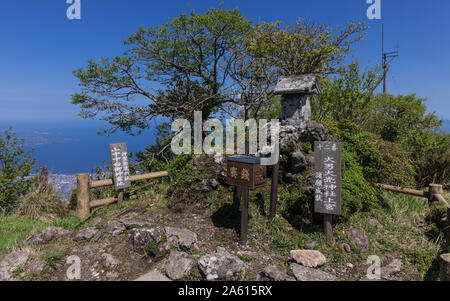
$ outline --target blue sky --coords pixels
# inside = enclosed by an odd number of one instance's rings
[[[67,20],[66,13],[67,5],[65,0],[13,0],[0,2],[0,119],[4,121],[13,120],[76,120],[78,108],[70,103],[70,95],[78,91],[77,80],[72,74],[73,70],[84,67],[89,58],[97,59],[103,56],[109,57],[122,54],[125,49],[121,41],[141,25],[151,26],[167,22],[169,18],[191,11],[188,2],[199,11],[216,6],[220,1],[178,0],[174,1],[132,0],[82,0],[81,20]],[[450,87],[450,34],[450,1],[444,0],[423,1],[415,0],[382,0],[382,20],[367,20],[366,11],[369,5],[363,0],[317,0],[313,1],[226,0],[224,8],[238,7],[242,14],[256,21],[283,21],[291,24],[299,17],[308,17],[318,22],[334,26],[343,26],[350,21],[366,21],[370,28],[364,40],[354,47],[354,54],[363,66],[379,63],[381,56],[381,23],[385,22],[385,50],[400,50],[400,57],[394,61],[388,79],[388,93],[405,94],[415,93],[428,99],[429,112],[436,111],[441,118],[450,119],[449,93]]]

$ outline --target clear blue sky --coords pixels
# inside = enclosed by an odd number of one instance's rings
[[[150,26],[163,23],[183,12],[190,12],[189,2],[199,11],[215,6],[221,1],[169,0],[82,0],[81,20],[67,20],[66,13],[67,5],[65,0],[13,0],[0,2],[0,120],[41,120],[76,119],[78,108],[70,103],[70,95],[78,90],[77,81],[72,74],[73,70],[85,66],[89,58],[97,59],[102,56],[113,56],[122,54],[124,50],[122,41],[140,25]],[[399,50],[401,56],[394,61],[388,79],[388,92],[399,94],[416,93],[420,96],[428,98],[429,111],[436,111],[441,118],[450,119],[449,93],[450,89],[450,0],[421,1],[417,0],[382,0],[382,20],[367,20],[366,16],[367,0],[240,0],[226,0],[224,8],[238,7],[242,14],[257,21],[272,21],[279,20],[289,23],[294,22],[299,17],[309,17],[316,21],[334,26],[343,25],[352,20],[359,21],[366,20],[370,28],[364,40],[354,47],[354,54],[363,65],[379,63],[381,56],[381,22],[385,23],[385,40],[386,50]]]

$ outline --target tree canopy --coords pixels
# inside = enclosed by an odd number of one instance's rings
[[[292,26],[285,26],[279,22],[255,24],[243,16],[237,9],[227,10],[217,7],[200,14],[193,9],[189,15],[183,14],[164,24],[149,28],[141,27],[124,41],[127,49],[123,55],[111,59],[102,58],[97,62],[90,59],[85,69],[74,70],[74,74],[79,80],[81,91],[72,96],[72,103],[81,106],[80,115],[85,118],[97,118],[107,121],[111,126],[104,131],[108,134],[120,129],[132,134],[148,127],[149,121],[157,116],[192,120],[194,111],[202,111],[203,120],[218,111],[242,109],[246,117],[250,111],[255,115],[272,99],[271,91],[279,75],[286,75],[312,73],[323,75],[338,71],[350,49],[351,44],[361,39],[365,25],[352,23],[334,34],[327,26],[300,20]]]

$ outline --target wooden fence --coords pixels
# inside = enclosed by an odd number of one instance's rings
[[[90,217],[91,213],[91,208],[93,208],[110,204],[116,202],[121,205],[123,198],[123,190],[118,190],[116,197],[107,198],[98,200],[90,200],[90,189],[111,186],[115,184],[112,179],[93,181],[89,182],[90,175],[85,173],[83,174],[77,174],[77,204],[78,218],[80,222],[85,220]],[[132,182],[151,179],[163,177],[168,175],[168,171],[162,171],[160,172],[156,172],[130,176],[131,183]]]

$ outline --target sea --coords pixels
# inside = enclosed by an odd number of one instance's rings
[[[140,135],[132,136],[119,130],[110,135],[102,135],[96,134],[105,127],[106,123],[100,121],[79,119],[81,120],[55,121],[0,121],[0,130],[2,134],[7,128],[12,127],[15,134],[24,140],[25,151],[34,150],[34,157],[37,161],[37,165],[45,166],[50,170],[53,186],[65,200],[69,197],[72,189],[76,184],[76,173],[90,173],[98,166],[104,168],[106,163],[110,164],[109,144],[123,142],[127,144],[128,152],[134,152],[143,151],[146,146],[154,144],[158,123],[154,122],[153,126],[143,131]]]

